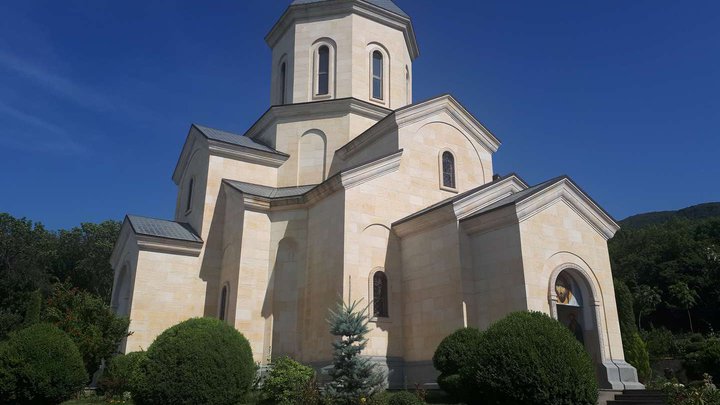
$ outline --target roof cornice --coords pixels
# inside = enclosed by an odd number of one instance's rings
[[[203,246],[203,242],[184,241],[173,239],[144,235],[135,234],[139,250],[144,251],[149,251],[172,254],[179,255],[192,256],[196,257],[200,255]]]
[[[340,159],[345,160],[361,149],[363,145],[370,144],[387,133],[425,119],[426,117],[439,111],[445,111],[454,118],[457,123],[482,145],[493,153],[499,149],[501,142],[454,98],[448,93],[425,101],[403,107],[393,112],[334,152]]]
[[[278,168],[289,159],[289,156],[283,156],[278,154],[261,151],[255,149],[226,143],[221,141],[213,140],[208,140],[208,149],[211,155],[224,157],[247,162]]]
[[[463,228],[470,233],[487,232],[512,223],[520,223],[532,217],[551,205],[560,201],[564,203],[581,217],[586,223],[606,240],[610,239],[620,228],[616,221],[598,205],[578,186],[568,176],[561,176],[536,191],[518,200],[475,215],[471,215],[462,220]]]
[[[228,181],[223,180],[223,184],[243,194],[246,207],[256,210],[263,211],[294,209],[311,206],[337,191],[350,189],[377,178],[398,170],[403,152],[401,149],[396,152],[382,157],[370,162],[364,163],[343,171],[329,178],[303,194],[287,197],[268,197],[250,194]]]
[[[211,139],[206,136],[193,125],[190,129],[172,176],[173,182],[178,186],[186,170],[196,146],[202,149],[207,150],[210,155],[223,157],[277,168],[290,158],[288,154],[268,152],[257,149],[229,143],[219,140]]]
[[[405,39],[410,56],[414,61],[419,55],[419,50],[413,26],[410,19],[361,0],[338,0],[331,2],[319,2],[293,5],[289,6],[265,37],[266,42],[272,49],[288,29],[297,22],[302,20],[345,15],[353,13],[402,31]]]
[[[388,116],[393,111],[368,102],[354,98],[343,98],[337,99],[271,106],[243,135],[252,139],[256,138],[267,129],[281,120],[288,119],[300,119],[305,120],[317,117],[325,117],[335,115],[344,115],[348,113],[354,113],[361,116],[379,121]]]

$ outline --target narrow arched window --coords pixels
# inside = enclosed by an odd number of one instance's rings
[[[186,201],[186,212],[190,211],[192,207],[192,202],[194,183],[194,178],[191,178],[188,184],[187,198]]]
[[[376,317],[388,317],[388,292],[387,277],[383,271],[376,271],[373,276],[373,315]]]
[[[281,65],[280,70],[280,104],[285,104],[286,102],[286,82],[287,78],[286,69],[286,64],[284,61]]]
[[[450,151],[445,151],[442,155],[442,183],[444,187],[452,188],[456,188],[455,169],[455,160],[453,155]]]
[[[318,50],[318,61],[317,84],[317,95],[325,95],[329,94],[329,76],[330,54],[328,46],[322,45]]]
[[[227,286],[223,286],[221,294],[220,302],[219,315],[219,319],[223,321],[224,321],[226,317],[227,299],[228,292],[228,288]]]
[[[383,56],[381,52],[376,50],[372,54],[372,97],[379,100],[383,100]]]
[[[406,84],[406,103],[409,104],[411,103],[410,92],[410,74],[408,66],[406,66],[406,73],[405,77],[406,81],[405,86]]]

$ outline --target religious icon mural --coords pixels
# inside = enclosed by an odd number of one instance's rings
[[[565,274],[560,274],[557,279],[555,285],[555,290],[558,304],[574,306],[582,306],[582,300],[578,286],[573,279]]]

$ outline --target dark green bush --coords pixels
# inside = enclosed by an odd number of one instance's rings
[[[467,365],[460,370],[462,381],[471,391],[466,399],[468,403],[519,405],[596,405],[598,397],[598,388],[591,360],[583,347],[568,329],[545,314],[537,312],[516,312],[490,326],[482,335],[478,350],[472,353]]]
[[[139,404],[235,404],[247,393],[254,379],[256,369],[248,341],[242,334],[224,322],[209,318],[193,318],[169,328],[156,338],[147,351],[147,360],[141,363],[140,367],[142,378],[132,384],[135,389],[133,400]]]
[[[301,364],[288,357],[281,357],[272,363],[271,369],[263,383],[262,390],[266,398],[276,404],[291,404],[298,403],[307,386],[314,377],[314,370],[310,367]]]
[[[107,396],[116,396],[121,395],[126,392],[134,392],[133,384],[140,369],[141,363],[147,359],[146,352],[140,351],[138,352],[132,352],[125,355],[121,354],[115,356],[109,360],[109,363],[102,377],[99,382],[99,387],[104,391]]]
[[[642,338],[646,343],[650,357],[653,359],[659,359],[679,355],[683,350],[679,348],[674,336],[668,329],[662,328],[651,329],[651,330],[642,332]]]
[[[704,372],[711,375],[714,381],[720,381],[720,340],[716,339],[707,339],[704,343],[698,350],[687,354],[684,358],[683,365],[689,378],[693,380],[702,380]]]
[[[0,346],[0,403],[31,404],[56,404],[70,398],[83,388],[88,379],[79,350],[67,334],[51,324],[38,323],[26,328],[9,334],[9,339]]]
[[[460,379],[459,372],[462,367],[465,366],[469,352],[479,348],[482,333],[477,328],[463,328],[456,331],[442,340],[435,352],[433,358],[433,365],[441,373],[437,380],[440,388],[453,397],[459,399],[463,397],[463,392],[464,387]]]

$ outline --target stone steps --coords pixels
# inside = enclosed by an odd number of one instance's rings
[[[627,390],[615,395],[615,399],[607,402],[607,405],[667,405],[667,396],[662,391],[650,390]]]

